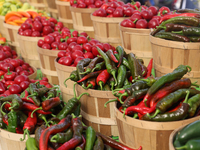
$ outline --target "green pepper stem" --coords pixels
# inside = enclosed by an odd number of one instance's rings
[[[4,104],[5,105],[7,103],[11,105],[11,103],[9,102],[4,102],[1,106],[1,114],[2,112],[3,116],[7,114],[3,111]]]
[[[12,73],[10,71],[10,67],[8,67],[7,71],[8,69],[7,74],[7,75],[11,75]]]
[[[80,100],[80,98],[84,95],[88,95],[89,97],[89,93],[85,92],[86,93],[83,93],[76,99]]]
[[[40,107],[32,111],[31,116],[32,119],[33,117],[33,113],[34,113],[38,110],[42,110],[42,107]]]
[[[101,81],[99,81],[99,85],[101,90],[103,90],[103,82]]]
[[[75,75],[71,75],[71,76],[66,79],[65,78],[64,84],[66,88],[67,86],[66,81],[73,78],[74,77],[71,77]]]
[[[190,66],[186,65],[187,68],[189,69],[188,72],[191,72],[192,68]]]
[[[90,71],[92,72],[96,71],[94,70],[98,68],[99,67],[95,67]]]
[[[20,141],[24,141],[27,134],[28,138],[30,138],[29,132],[27,128],[25,129],[24,130],[23,138],[20,138]]]
[[[57,143],[57,138],[58,138],[57,134],[53,136],[52,136],[50,140],[50,142]]]
[[[86,89],[93,88],[93,85],[92,84],[88,84],[88,87],[87,85]]]
[[[200,87],[200,85],[196,84],[197,82],[197,81],[193,83],[191,83],[191,87],[192,86]]]
[[[125,89],[124,88],[120,88],[118,89],[112,90],[112,94],[114,95],[116,91],[120,91]]]
[[[78,82],[75,82],[73,87],[74,97],[75,99],[76,97],[76,92],[75,87],[77,83]]]
[[[183,102],[183,103],[187,103],[190,92],[190,91],[187,90],[186,93],[187,93],[184,101]]]
[[[125,104],[124,103],[122,100],[123,96],[128,96],[127,92],[125,92],[119,96],[119,100],[121,104]]]
[[[182,34],[184,32],[182,31],[172,31],[172,33],[178,34]]]
[[[112,82],[111,85],[111,91],[113,91],[114,87],[114,82]]]
[[[35,96],[39,96],[38,95],[37,93],[33,93],[35,94],[28,95],[27,98]]]
[[[19,107],[19,103],[14,103],[11,108],[10,106],[9,109],[14,109],[15,107]]]
[[[185,145],[180,147],[175,147],[176,150],[187,149],[187,146]]]
[[[118,101],[118,99],[112,99],[114,100],[110,100],[105,103],[104,106],[106,108],[108,103]]]
[[[154,118],[158,113],[159,115],[160,111],[159,109],[156,109],[156,113],[155,111],[154,115],[150,116],[150,114],[148,112],[147,115],[149,118]]]
[[[115,83],[115,87],[117,85],[117,81],[115,73],[117,72],[115,71],[111,71],[112,76],[113,75]]]
[[[46,118],[43,114],[41,118],[44,120],[44,121],[46,125],[46,126],[50,127],[50,125],[49,125],[47,120],[46,119]]]
[[[52,114],[51,113],[52,117],[56,117],[56,115]]]
[[[147,99],[144,99],[144,100],[145,107],[148,107],[146,103],[147,101]]]
[[[87,90],[89,88],[85,87],[85,86],[83,83],[82,87]]]
[[[133,117],[134,119],[138,118],[138,114],[136,112]]]
[[[123,113],[123,118],[125,118],[125,112],[127,108],[124,108]]]
[[[85,72],[79,73],[79,74],[83,75],[81,74],[86,74],[91,72],[91,69],[89,68],[87,68]]]

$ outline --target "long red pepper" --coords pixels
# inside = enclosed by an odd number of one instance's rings
[[[34,110],[39,108],[39,107],[33,104],[24,102],[22,106],[22,110],[23,109],[31,111],[35,111]],[[46,115],[49,114],[51,114],[53,112],[47,111],[46,112],[42,110],[38,110],[35,112]]]
[[[96,81],[97,85],[99,85],[102,91],[103,88],[103,85],[105,85],[107,81],[110,77],[111,76],[108,72],[107,69],[103,70],[97,77]]]
[[[45,111],[47,111],[54,107],[58,106],[61,102],[60,98],[58,97],[54,97],[56,98],[51,98],[42,102],[42,109]]]
[[[147,67],[147,75],[143,78],[147,78],[152,75],[151,74],[151,73],[153,65],[153,57],[149,62],[148,66]]]
[[[97,77],[102,71],[103,70],[98,70],[100,71],[92,72],[86,75],[81,79],[78,81],[76,82],[78,83],[82,82],[90,78]]]
[[[71,121],[72,117],[73,116],[69,115],[63,119],[57,124],[50,127],[44,130],[41,135],[39,143],[39,149],[42,150],[48,150],[48,140],[50,135],[55,134],[59,132],[61,132],[65,130],[71,126]]]
[[[32,118],[31,116],[31,112],[28,112],[28,117],[25,123],[24,124],[23,130],[27,129],[30,133],[34,133],[33,132],[37,123],[37,115],[35,114],[34,113]]]
[[[96,78],[92,78],[88,80],[86,84],[87,87],[85,88],[87,89],[91,88],[94,89],[96,85]]]

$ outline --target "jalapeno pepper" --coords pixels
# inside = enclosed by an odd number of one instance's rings
[[[93,150],[104,150],[104,144],[100,136],[97,135],[97,137],[94,145]]]
[[[70,140],[73,136],[73,132],[72,128],[70,128],[66,131],[68,132],[62,133],[58,133],[51,137],[50,141],[53,142],[60,143],[64,143]]]
[[[67,88],[66,81],[70,79],[75,82],[77,82],[79,79],[77,70],[75,70],[71,72],[69,78],[65,79],[64,84]]]
[[[124,82],[126,78],[125,79],[126,73],[126,67],[124,65],[120,65],[118,68],[117,80],[117,84],[116,88],[122,88],[124,84]]]
[[[189,117],[193,117],[194,116],[197,109],[200,105],[200,94],[197,94],[188,99],[187,103],[189,104],[190,108],[188,113]]]
[[[187,141],[185,145],[178,147],[176,147],[176,150],[181,150],[185,149],[190,150],[198,150],[200,147],[200,137],[192,139],[188,141]]]
[[[90,126],[86,129],[86,144],[85,149],[90,150],[92,150],[96,139],[96,133],[94,129]]]

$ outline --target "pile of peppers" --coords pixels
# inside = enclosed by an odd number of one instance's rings
[[[173,140],[173,144],[176,150],[196,150],[200,149],[200,130],[199,125],[200,127],[200,121],[198,121],[200,120],[196,121],[186,126],[179,131],[178,132],[175,136]]]
[[[173,70],[173,72],[164,75],[158,78],[150,77],[146,79],[140,79],[135,81],[131,86],[127,88],[116,89],[112,92],[117,98],[113,100],[108,101],[105,105],[110,102],[118,101],[117,105],[119,110],[125,115],[135,118],[143,120],[160,122],[175,121],[181,120],[200,115],[200,91],[196,90],[194,86],[200,86],[195,83],[191,83],[191,80],[188,78],[182,78],[185,74],[191,71],[191,67],[183,65],[179,65],[178,67]]]
[[[106,52],[102,51],[101,49],[97,47],[97,49],[99,53],[98,57],[97,57],[93,59],[87,58],[79,61],[76,67],[76,71],[71,72],[70,77],[65,80],[64,83],[67,88],[66,81],[69,79],[80,84],[83,88],[88,89],[93,89],[98,90],[109,91],[120,88],[126,87],[131,85],[133,80],[135,79],[142,78],[146,78],[150,76],[152,67],[153,60],[151,60],[148,67],[145,66],[143,60],[141,59],[137,59],[135,55],[132,53],[127,54],[121,46],[117,46],[115,51],[114,53],[111,49]]]
[[[161,24],[151,33],[151,35],[159,38],[176,41],[187,42],[200,42],[200,26],[199,28],[200,20],[200,11],[194,10],[190,10],[187,9],[183,10],[178,10],[176,14],[165,15],[160,21]]]

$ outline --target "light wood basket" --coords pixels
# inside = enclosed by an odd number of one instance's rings
[[[55,0],[47,0],[48,10],[50,12],[51,16],[52,17],[56,19],[58,19],[58,11],[56,5]]]
[[[8,24],[4,22],[3,21],[3,25],[6,31],[4,32],[7,34],[6,37],[9,42],[10,40],[9,44],[14,47],[14,48],[16,51],[19,57],[21,53],[21,50],[19,45],[18,34],[18,30],[20,27],[21,26],[16,26]]]
[[[95,130],[95,131],[100,132],[108,136],[115,135],[113,136],[118,136],[118,131],[116,122],[115,117],[114,107],[115,103],[109,103],[105,109],[104,104],[109,100],[117,98],[111,93],[113,92],[110,91],[102,91],[90,89],[86,90],[79,85],[77,84],[76,86],[77,96],[81,94],[81,93],[88,92],[90,96],[86,95],[82,96],[80,100],[81,102],[81,114],[83,118],[83,122],[88,126],[92,126]]]
[[[0,32],[2,35],[2,36],[7,38],[8,35],[7,30],[4,26],[5,25],[3,25],[5,20],[5,16],[0,16]]]
[[[31,66],[34,71],[35,72],[27,77],[30,79],[36,79],[37,75],[37,69],[35,67]]]
[[[22,36],[18,34],[18,37],[20,45],[21,51],[21,55],[25,62],[29,63],[32,67],[33,66],[37,68],[40,68],[40,62],[37,50],[37,43],[39,39],[44,39],[44,37],[34,37]]]
[[[179,121],[165,122],[144,121],[142,120],[131,118],[133,117],[126,116],[123,119],[123,114],[118,110],[116,106],[115,107],[115,112],[117,124],[119,132],[119,141],[133,148],[137,148],[142,145],[142,150],[169,150],[169,137],[170,135],[173,131],[181,126],[186,125],[199,119],[200,117],[200,116],[199,116],[189,119]]]
[[[111,18],[103,17],[93,16],[91,13],[91,18],[93,22],[94,29],[95,35],[95,39],[96,39],[103,43],[108,43],[115,47],[116,47],[123,44],[122,43],[120,35],[119,27],[119,23],[125,19],[127,18],[123,17],[117,18],[115,17]]]
[[[72,14],[73,24],[74,29],[78,31],[79,33],[84,32],[86,32],[87,33],[89,37],[94,38],[94,30],[93,23],[90,17],[92,12],[93,13],[96,9],[97,11],[97,8],[75,8],[70,6],[71,14]]]
[[[48,12],[48,8],[47,1],[53,1],[51,0],[28,0],[29,3],[37,9],[39,10],[43,10],[47,12]]]
[[[65,87],[64,83],[65,79],[69,77],[72,71],[76,70],[76,67],[72,67],[59,64],[58,62],[58,58],[57,58],[53,61],[55,61],[55,65],[58,77],[60,89],[62,94],[63,100],[66,102],[73,97],[74,97],[73,87],[74,83],[74,82],[69,79],[66,83],[67,85],[67,87]]]
[[[48,78],[50,83],[53,84],[54,84],[58,85],[59,83],[58,77],[56,69],[54,60],[57,58],[57,54],[61,51],[59,50],[54,50],[44,49],[37,46],[38,55],[39,55],[40,64],[41,68],[40,66],[41,72],[42,72],[44,76]]]
[[[55,2],[57,7],[58,13],[59,21],[63,22],[64,26],[70,29],[73,29],[73,22],[71,13],[70,8],[70,2],[64,2],[57,0]]]
[[[158,76],[159,77],[171,72],[181,64],[184,65],[189,65],[192,69],[192,71],[184,76],[185,77],[190,78],[192,82],[198,81],[199,84],[200,82],[200,61],[199,57],[200,53],[200,42],[191,42],[193,43],[186,42],[182,42],[172,41],[154,37],[150,34],[150,40],[152,48],[153,59],[156,76]]]
[[[23,138],[23,134],[20,134],[9,132],[5,130],[0,128],[0,149],[5,150],[24,150],[26,146],[25,141],[26,143],[27,137],[26,135],[26,139],[24,141],[20,141],[20,138]],[[35,137],[35,135],[30,135],[31,137]]]
[[[137,57],[142,59],[144,60],[144,64],[147,66],[149,62],[152,57],[152,53],[150,40],[149,39],[149,35],[151,31],[151,29],[145,29],[129,28],[121,26],[119,22],[119,25],[120,33],[122,44],[122,45],[127,53],[134,53]]]

